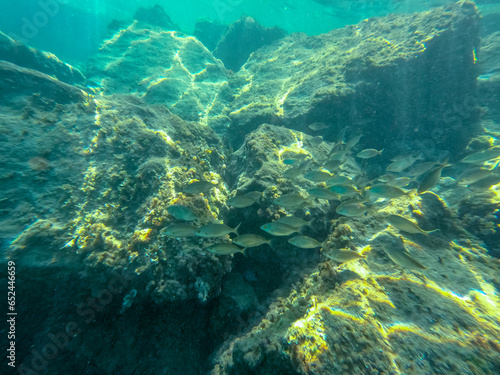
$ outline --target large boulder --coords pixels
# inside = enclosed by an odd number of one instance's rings
[[[252,53],[263,46],[268,45],[279,39],[283,38],[287,34],[285,30],[277,27],[263,27],[257,21],[251,17],[244,16],[229,26],[224,34],[221,38],[213,52],[215,57],[221,59],[224,63],[225,67],[235,72],[239,70],[245,63]]]
[[[163,28],[138,21],[134,22],[105,42],[98,53],[89,63],[87,74],[102,87],[104,94],[132,94],[143,98],[147,103],[164,105],[174,113],[186,120],[204,121],[207,112],[212,108],[222,86],[226,85],[226,71],[222,63],[218,60],[195,38],[176,31],[170,31]]]
[[[386,17],[366,19],[358,24],[317,36],[293,34],[254,52],[242,69],[230,78],[229,85],[234,96],[217,98],[227,100],[223,113],[214,112],[214,120],[210,123],[216,128],[230,122],[230,128],[227,134],[234,145],[240,145],[246,133],[266,122],[311,133],[307,126],[314,122],[324,122],[330,127],[323,132],[326,139],[337,139],[338,133],[347,126],[347,137],[364,134],[362,143],[369,147],[384,148],[394,155],[405,151],[422,152],[429,155],[441,149],[459,155],[476,129],[478,111],[475,106],[468,110],[467,116],[453,116],[455,107],[462,105],[469,94],[475,92],[477,72],[475,68],[474,52],[478,45],[479,14],[473,2],[467,1],[423,13],[407,14],[393,14]]]
[[[76,68],[60,60],[53,53],[44,52],[28,46],[19,41],[13,39],[0,31],[0,59],[20,66],[38,71],[54,77],[63,82],[70,84],[82,84],[86,81],[84,75]]]

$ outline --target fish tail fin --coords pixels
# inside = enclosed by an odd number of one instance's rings
[[[436,230],[427,231],[423,231],[424,234],[427,235],[435,232],[441,230],[439,229],[434,229]]]
[[[449,157],[445,157],[447,158],[443,161],[442,166],[442,168],[450,167],[454,165],[452,164],[450,164],[449,161]]]
[[[240,227],[243,222],[240,222],[236,228],[234,228],[233,232],[238,236],[239,236],[239,232],[238,231]]]
[[[405,195],[410,198],[413,198],[418,195],[418,190],[414,188],[415,189],[412,189],[406,192]]]
[[[380,149],[382,150],[378,151],[378,155],[381,155],[382,153],[385,149]]]
[[[239,251],[246,257],[248,257],[247,252],[246,253],[247,248],[243,248]]]

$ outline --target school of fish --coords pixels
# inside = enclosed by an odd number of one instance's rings
[[[293,182],[298,179],[304,179],[317,185],[308,189],[306,196],[298,187],[295,191],[274,198],[269,202],[290,211],[294,211],[314,205],[316,200],[330,201],[338,215],[349,217],[368,215],[377,211],[392,199],[404,197],[410,198],[430,191],[438,185],[444,169],[452,167],[447,158],[443,160],[422,160],[422,155],[397,155],[386,167],[386,173],[372,180],[367,180],[363,173],[358,176],[349,176],[342,173],[341,167],[348,159],[355,160],[362,166],[370,159],[386,154],[389,150],[370,148],[352,152],[362,137],[361,134],[344,142],[345,128],[340,136],[341,140],[328,144],[321,135],[312,136],[307,143],[315,148],[324,143],[331,147],[328,157],[319,165],[310,154],[302,152],[288,153],[286,158],[281,159],[281,163],[288,168],[283,172],[283,177]],[[218,255],[228,255],[240,252],[244,254],[246,249],[263,245],[273,246],[271,240],[255,233],[238,234],[239,226],[232,228],[222,223],[212,223],[197,227],[191,223],[199,219],[190,207],[174,204],[167,208],[168,213],[179,222],[163,228],[160,234],[171,237],[183,237],[222,238],[223,242],[212,244],[206,250]],[[455,178],[458,184],[466,186],[470,189],[483,189],[500,182],[500,146],[468,154],[459,162],[467,167]],[[262,224],[259,229],[274,237],[289,237],[287,241],[290,245],[304,249],[324,248],[325,243],[302,234],[303,229],[312,223],[294,215],[285,215],[274,221]],[[387,223],[402,233],[430,235],[439,229],[423,230],[410,218],[394,214],[384,216]],[[382,249],[395,264],[405,269],[422,271],[428,268],[412,257],[407,250],[395,249],[389,247]],[[231,209],[243,209],[260,203],[266,192],[251,191],[245,194],[232,196],[225,202]],[[367,259],[365,255],[351,249],[333,249],[323,255],[338,263]],[[215,185],[207,181],[195,181],[183,187],[182,192],[189,194],[208,193]],[[308,126],[314,134],[330,128],[327,124],[317,122]],[[237,235],[232,240],[227,240],[230,233]]]

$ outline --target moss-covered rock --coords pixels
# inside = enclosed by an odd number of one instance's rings
[[[478,130],[475,124],[478,114],[476,106],[472,105],[465,118],[453,116],[453,108],[462,104],[468,95],[476,90],[476,70],[474,66],[474,51],[479,45],[479,15],[473,2],[465,1],[458,4],[409,15],[395,14],[380,18],[371,18],[357,24],[316,36],[292,34],[254,52],[243,69],[228,80],[234,97],[225,102],[227,106],[222,114],[216,112],[216,124],[222,115],[228,117],[231,123],[228,135],[234,145],[241,145],[244,135],[264,122],[284,125],[289,128],[309,132],[307,125],[319,121],[331,125],[324,133],[327,139],[335,139],[342,128],[348,127],[348,138],[363,133],[362,145],[370,139],[369,147],[390,149],[396,154],[404,150],[422,151],[428,153],[437,148],[457,154],[465,147],[471,134]]]
[[[134,21],[105,42],[98,53],[89,63],[87,73],[90,78],[99,83],[105,94],[133,94],[144,98],[149,104],[162,104],[185,120],[204,121],[208,111],[212,109],[214,101],[226,80],[226,72],[223,64],[212,55],[196,38],[174,31],[139,21]]]

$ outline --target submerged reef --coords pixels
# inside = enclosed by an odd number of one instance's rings
[[[461,2],[454,5],[416,14],[367,19],[358,24],[317,36],[295,33],[254,52],[242,69],[227,82],[234,94],[225,104],[224,111],[212,120],[215,127],[224,117],[231,127],[227,134],[233,144],[239,145],[246,134],[264,122],[304,131],[309,124],[319,121],[333,125],[325,133],[325,139],[333,141],[341,130],[347,127],[350,138],[363,133],[362,143],[369,139],[377,140],[369,146],[380,149],[419,150],[426,152],[440,148],[459,155],[470,135],[479,130],[475,124],[478,114],[477,108],[472,108],[467,118],[454,119],[449,123],[449,109],[463,102],[466,96],[475,90],[474,50],[479,47],[479,17],[473,2]],[[433,82],[425,86],[421,82]]]
[[[64,332],[71,321],[79,330],[56,356],[46,360],[41,371],[52,374],[80,373],[82,368],[97,374],[427,374],[431,373],[496,374],[500,365],[500,262],[498,258],[499,175],[494,168],[500,154],[495,137],[499,122],[493,101],[454,110],[489,79],[477,77],[479,13],[472,2],[464,1],[423,13],[375,18],[315,37],[295,33],[268,44],[257,44],[240,70],[232,73],[211,51],[224,29],[219,28],[209,50],[197,38],[178,32],[167,14],[154,7],[140,11],[105,43],[84,69],[87,78],[56,58],[0,36],[34,57],[38,63],[22,65],[15,57],[0,62],[0,244],[7,260],[16,261],[20,324],[18,353],[20,368],[28,372],[55,332]],[[226,40],[237,27],[226,29]]]

